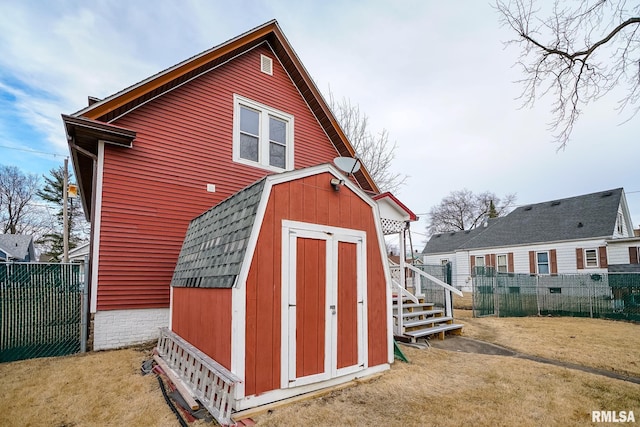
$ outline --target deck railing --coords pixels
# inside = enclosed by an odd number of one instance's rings
[[[233,405],[235,386],[240,380],[234,374],[173,332],[165,328],[161,328],[157,349],[160,356],[169,366],[183,383],[221,425],[231,425],[231,416]]]

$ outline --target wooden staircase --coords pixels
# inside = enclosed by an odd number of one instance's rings
[[[394,294],[393,301],[393,308],[394,328],[397,340],[416,343],[419,338],[427,339],[432,336],[437,336],[440,340],[444,339],[446,333],[460,335],[462,331],[463,325],[454,323],[453,316],[445,316],[445,309],[434,308],[434,303],[424,302],[424,298],[417,297],[418,303],[413,302],[409,297],[403,297],[401,313],[399,313],[398,297]],[[397,328],[400,323],[401,328]]]

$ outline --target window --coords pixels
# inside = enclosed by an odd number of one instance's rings
[[[507,273],[508,271],[507,257],[506,253],[501,255],[497,255],[497,259],[496,264],[497,272],[502,273]]]
[[[617,233],[621,235],[622,235],[624,231],[623,222],[623,217],[622,213],[619,212],[617,216],[616,227]]]
[[[588,268],[598,267],[598,262],[597,253],[596,249],[585,249],[585,266]]]
[[[475,256],[475,269],[474,274],[484,274],[485,272],[485,268],[484,270],[485,264],[485,260],[484,256]]]
[[[233,158],[235,162],[246,164],[278,172],[293,169],[293,116],[276,110],[238,95],[234,95],[234,135]]]
[[[549,274],[550,270],[549,269],[549,256],[548,252],[538,252],[536,253],[537,261],[537,273],[540,274]]]
[[[550,294],[561,294],[562,292],[562,288],[558,287],[550,287],[549,290]]]

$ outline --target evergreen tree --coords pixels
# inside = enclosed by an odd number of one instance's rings
[[[488,218],[497,218],[499,215],[494,205],[493,198],[490,202],[488,214]]]
[[[38,242],[49,247],[49,249],[46,253],[53,261],[60,262],[64,251],[63,234],[64,227],[63,220],[64,174],[64,167],[61,166],[50,170],[50,176],[43,176],[45,183],[42,189],[37,191],[37,195],[43,200],[59,208],[56,214],[56,227],[42,237]],[[70,251],[83,241],[83,215],[79,200],[68,198],[68,213],[69,247]]]

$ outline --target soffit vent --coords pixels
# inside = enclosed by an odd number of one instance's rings
[[[272,75],[273,71],[273,61],[270,57],[263,55],[261,55],[261,71],[266,74],[271,75]]]

